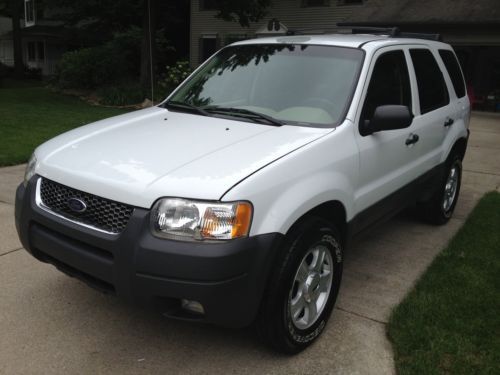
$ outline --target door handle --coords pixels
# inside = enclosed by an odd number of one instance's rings
[[[449,118],[447,119],[446,120],[444,124],[444,127],[450,127],[452,124],[453,126],[454,120],[455,119]]]
[[[418,142],[419,140],[419,136],[416,134],[410,134],[410,136],[406,139],[405,143],[408,147],[409,146]]]

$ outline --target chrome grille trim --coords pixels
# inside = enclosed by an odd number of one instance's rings
[[[50,180],[39,177],[36,184],[35,203],[39,208],[57,217],[78,225],[90,229],[103,233],[111,235],[119,235],[125,228],[133,212],[133,207],[117,202],[113,201],[74,189],[65,186]],[[60,212],[54,209],[44,202],[42,196],[42,182],[44,181],[56,185],[61,188],[67,190],[69,194],[82,194],[86,196],[101,200],[114,205],[120,205],[125,211],[122,221],[126,221],[121,226],[113,227],[107,227],[99,226],[89,222],[80,221],[76,215],[66,215],[65,212]],[[102,214],[110,214],[109,212],[103,211]],[[99,212],[95,213],[99,215]]]

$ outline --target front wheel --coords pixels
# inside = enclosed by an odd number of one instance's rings
[[[296,353],[304,349],[317,339],[325,327],[334,305],[339,290],[342,273],[342,249],[339,232],[329,223],[319,218],[310,218],[297,226],[288,236],[278,256],[275,272],[272,276],[262,304],[261,310],[257,323],[259,331],[266,341],[277,350],[289,354]]]
[[[449,221],[452,215],[458,200],[461,185],[462,169],[461,158],[456,154],[450,157],[448,161],[445,176],[440,182],[439,189],[434,194],[430,200],[422,205],[421,210],[426,220],[437,225],[442,225]]]

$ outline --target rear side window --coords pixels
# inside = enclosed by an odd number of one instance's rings
[[[457,59],[455,55],[452,51],[448,50],[439,50],[439,53],[442,59],[451,79],[456,94],[458,98],[464,97],[466,93],[463,76]]]
[[[410,53],[414,66],[419,94],[420,105],[422,114],[430,112],[441,107],[446,106],[449,102],[449,96],[447,87],[442,73],[431,51],[426,49],[411,49]]]
[[[383,105],[406,105],[411,111],[411,90],[409,76],[404,52],[400,50],[385,53],[378,58],[375,64],[371,78],[362,114],[362,120],[369,120],[372,118],[376,108]]]

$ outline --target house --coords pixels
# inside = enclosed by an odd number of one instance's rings
[[[67,41],[66,32],[59,22],[50,20],[40,6],[37,6],[36,0],[24,0],[24,18],[21,23],[23,61],[26,66],[32,69],[39,69],[42,75],[46,76],[55,74],[56,69],[56,65],[60,58],[67,48]],[[0,20],[0,62],[8,66],[14,66],[13,49],[12,20],[3,16]]]
[[[191,0],[191,21],[190,61],[193,66],[198,65],[222,46],[244,39],[275,34],[285,34],[287,30],[294,30],[307,28],[307,33],[332,33],[338,30],[337,23],[342,22],[354,12],[364,6],[364,0],[272,0],[272,4],[265,19],[259,22],[251,24],[249,28],[243,28],[238,23],[224,21],[214,17],[217,13],[214,9],[214,0]],[[273,19],[280,20],[280,29],[268,31],[268,22]]]
[[[444,41],[453,45],[462,64],[472,99],[478,108],[500,110],[500,0],[310,0],[272,0],[272,4],[265,19],[245,29],[234,22],[228,22],[215,18],[217,12],[213,10],[213,0],[191,0],[191,26],[190,59],[192,65],[197,66],[218,49],[237,40],[262,36],[271,33],[285,34],[287,30],[306,30],[302,33],[330,33],[339,32],[338,23],[346,22],[360,26],[399,27],[404,31],[440,33]],[[268,30],[268,22],[273,19],[279,20],[279,30]]]
[[[12,22],[10,18],[4,17],[0,17],[0,63],[9,66],[14,66],[13,47],[12,38],[2,38],[2,36],[10,32],[12,28]]]
[[[463,68],[469,90],[469,94],[476,109],[483,109],[500,111],[500,0],[368,0],[364,6],[345,20],[359,25],[396,26],[405,31],[440,33],[444,41],[453,45]]]

